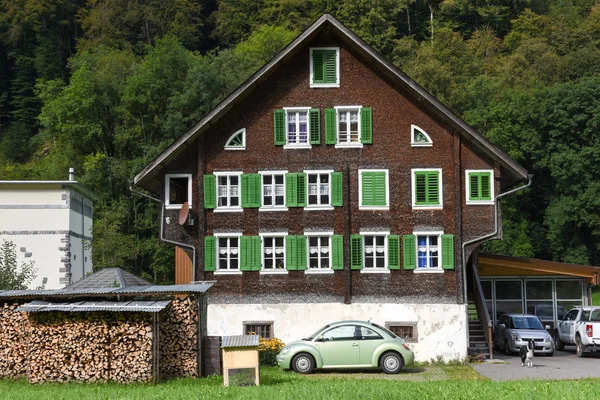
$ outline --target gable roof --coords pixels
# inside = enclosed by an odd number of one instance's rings
[[[228,96],[210,112],[171,145],[134,177],[134,184],[143,186],[149,183],[160,171],[176,157],[210,126],[221,117],[238,102],[250,94],[257,85],[274,71],[279,63],[295,54],[301,44],[309,40],[326,27],[329,27],[354,50],[372,62],[372,66],[412,95],[433,114],[443,120],[460,133],[463,137],[486,155],[500,164],[509,173],[509,178],[502,182],[503,187],[509,186],[517,181],[527,179],[527,171],[446,107],[429,93],[332,16],[328,14],[324,14],[278,54]]]
[[[120,268],[105,268],[86,277],[66,287],[65,290],[91,289],[104,288],[125,288],[131,286],[151,286],[151,283]]]

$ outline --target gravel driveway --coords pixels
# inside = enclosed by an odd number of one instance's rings
[[[472,364],[472,367],[481,374],[495,381],[505,381],[527,379],[554,379],[558,380],[567,379],[576,379],[592,377],[596,378],[600,376],[600,352],[588,353],[584,358],[578,358],[575,353],[575,346],[566,346],[564,351],[556,351],[553,357],[537,356],[534,358],[533,367],[521,367],[521,361],[518,355],[505,356],[502,352],[494,351],[494,357],[496,361],[502,361],[502,363],[493,363],[493,362],[478,364]]]

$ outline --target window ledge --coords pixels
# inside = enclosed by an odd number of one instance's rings
[[[165,209],[180,209],[182,208],[182,204],[168,204],[170,205],[165,205]],[[191,204],[190,205],[191,207]]]
[[[318,206],[314,205],[316,206],[305,206],[304,209],[308,211],[315,211],[330,210],[334,210],[334,207],[332,206]]]
[[[411,146],[414,147],[433,147],[433,143],[411,143]]]
[[[312,269],[308,268],[310,269],[305,270],[305,274],[333,274],[335,271],[329,268],[317,269]]]
[[[246,150],[246,146],[225,146],[224,149],[227,150],[235,150],[233,151],[242,150]]]
[[[493,205],[495,201],[491,200],[467,200],[466,203],[468,205]]]
[[[378,210],[389,211],[389,206],[359,206],[359,210],[368,210],[366,211],[374,210]]]
[[[441,205],[417,205],[413,204],[412,208],[414,209],[412,210],[432,210],[443,209],[443,206]]]
[[[341,84],[337,83],[311,83],[310,86],[312,88],[339,88]]]
[[[370,274],[368,273],[375,274],[390,274],[390,270],[386,268],[387,269],[378,269],[372,268],[374,269],[368,269],[364,268],[360,270],[361,273],[365,273]]]
[[[365,146],[361,143],[337,143],[335,146],[335,148],[362,148]]]
[[[242,271],[236,270],[232,271],[224,270],[218,270],[213,272],[216,275],[242,275]]]
[[[444,269],[438,267],[436,268],[416,268],[414,271],[414,273],[444,273]]]
[[[309,144],[287,144],[282,147],[285,149],[311,149],[313,145]]]
[[[212,210],[216,213],[233,212],[243,212],[243,208],[239,207],[224,207],[218,208],[218,207]]]
[[[284,275],[288,274],[288,271],[285,269],[281,269],[283,270],[261,270],[260,273],[262,275]]]
[[[280,206],[282,207],[261,207],[260,206],[259,211],[288,211],[288,207],[284,206]]]

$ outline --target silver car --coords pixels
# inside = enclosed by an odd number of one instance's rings
[[[554,352],[554,341],[552,337],[546,329],[550,329],[549,326],[544,327],[537,316],[524,314],[503,314],[498,320],[494,334],[494,343],[495,347],[503,349],[506,355],[519,351],[522,346],[526,346],[529,340],[534,340],[534,352],[538,354],[543,354],[548,356],[552,356]]]

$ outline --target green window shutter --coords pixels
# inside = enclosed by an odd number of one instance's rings
[[[337,83],[337,61],[336,50],[325,50],[324,53],[324,83],[333,84]]]
[[[251,244],[251,237],[247,236],[241,236],[239,244],[240,244],[240,271],[252,271],[251,252],[252,251]]]
[[[205,236],[204,241],[204,272],[216,271],[216,237],[212,236]]]
[[[285,262],[287,270],[297,270],[298,260],[296,244],[296,236],[292,236],[288,235],[286,238],[286,249]]]
[[[372,144],[372,108],[361,108],[361,143],[366,144]]]
[[[342,185],[343,174],[340,172],[332,172],[330,177],[331,179],[331,206],[343,206],[343,183]]]
[[[216,176],[211,174],[206,174],[208,175],[204,175],[204,205],[206,209],[212,209],[216,208],[217,199],[216,198]]]
[[[374,195],[373,191],[374,183],[374,177],[373,172],[362,172],[362,193],[361,206],[374,206]]]
[[[479,193],[480,189],[479,182],[479,178],[477,173],[469,173],[469,183],[470,187],[469,194],[469,200],[478,200],[479,198]]]
[[[325,128],[326,144],[333,145],[337,144],[337,127],[336,114],[336,110],[331,108],[332,109],[325,109]]]
[[[387,206],[387,197],[386,176],[386,172],[362,172],[362,193],[361,206]]]
[[[454,269],[454,235],[450,234],[441,234],[442,254],[442,269]]]
[[[307,183],[306,185],[307,179],[307,175],[304,173],[296,173],[297,187],[296,191],[297,195],[296,203],[298,207],[305,207],[307,204],[307,195],[306,191]]]
[[[262,249],[261,248],[261,236],[252,236],[248,238],[250,238],[251,256],[251,271],[259,271],[262,269],[261,254]]]
[[[480,174],[480,189],[481,187],[480,195],[480,199],[483,200],[492,200],[491,195],[491,187],[492,181],[490,172],[484,172]]]
[[[297,191],[298,187],[298,181],[296,173],[285,173],[286,197],[286,206],[291,207],[298,207],[298,195]]]
[[[362,235],[350,235],[350,268],[353,270],[359,270],[363,268],[363,239]]]
[[[275,109],[274,112],[274,141],[275,145],[286,145],[285,128],[285,111],[282,109]]]
[[[241,174],[241,188],[242,202],[241,206],[244,208],[256,208],[260,207],[261,202],[261,198],[260,194],[261,190],[260,183],[260,174]]]
[[[416,235],[404,235],[403,238],[404,263],[404,270],[414,270],[416,267]]]
[[[312,54],[313,70],[313,83],[324,83],[324,74],[325,76],[324,69],[324,52],[320,50],[313,50]]]
[[[490,172],[470,172],[469,175],[469,183],[470,187],[469,194],[469,200],[491,200],[491,185],[492,181]]]
[[[400,235],[388,235],[388,269],[393,270],[400,270]]]
[[[320,109],[310,109],[309,113],[310,131],[310,145],[320,145],[320,133],[321,129],[320,122]]]
[[[441,205],[440,198],[439,175],[439,171],[419,171],[415,173],[415,205]]]
[[[306,236],[302,235],[296,237],[296,269],[300,271],[301,270],[307,270],[307,260],[306,247],[307,243],[306,240]]]
[[[331,235],[331,268],[334,270],[344,270],[344,256],[343,239],[343,235]]]

